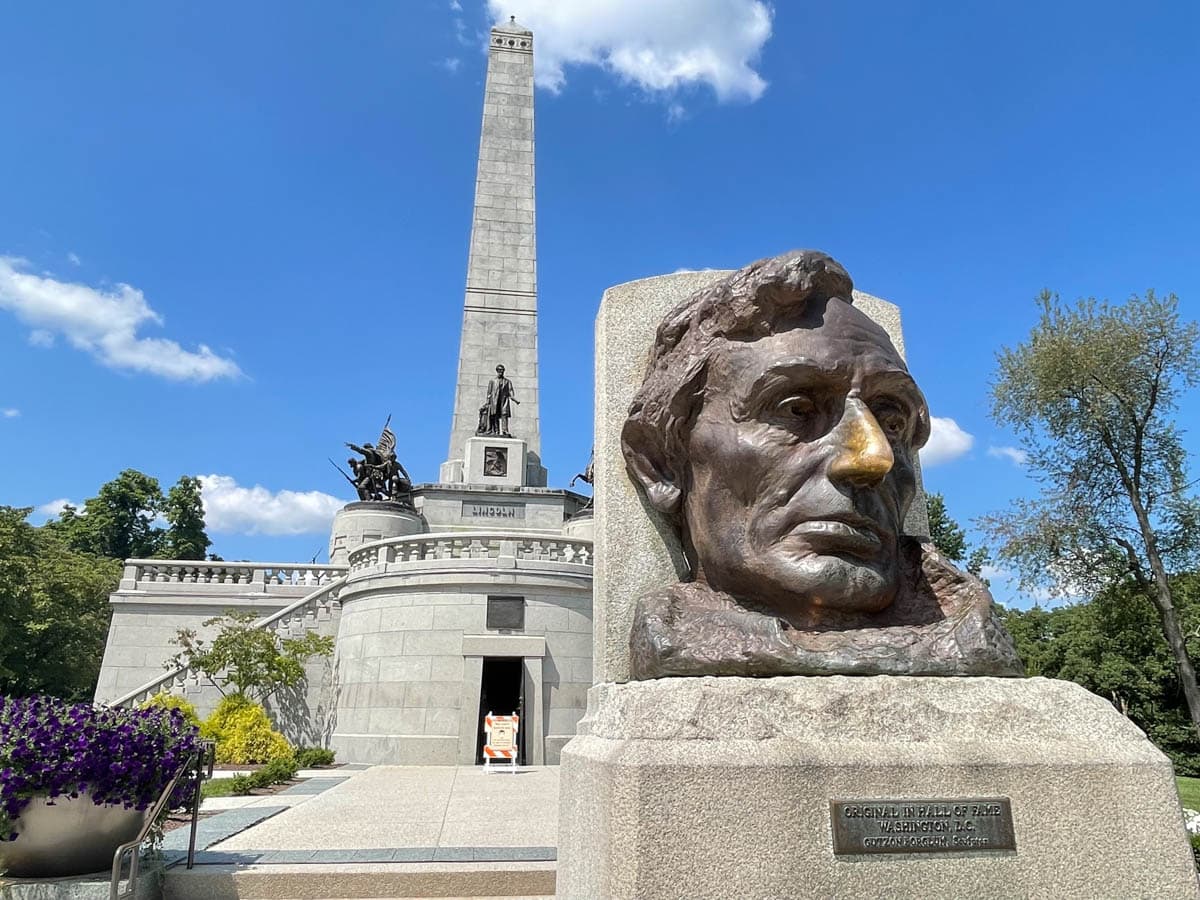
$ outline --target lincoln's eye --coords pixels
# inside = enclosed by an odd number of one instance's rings
[[[816,411],[816,406],[810,398],[802,395],[795,395],[787,398],[779,403],[776,408],[777,412],[783,416],[798,419],[804,419],[813,415]]]
[[[890,439],[894,440],[899,438],[905,434],[909,427],[909,416],[901,406],[894,402],[886,401],[873,405],[872,412],[881,428]]]

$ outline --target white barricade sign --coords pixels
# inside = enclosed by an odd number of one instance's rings
[[[492,760],[509,760],[512,771],[516,770],[518,750],[516,739],[519,728],[519,719],[518,715],[498,716],[490,712],[485,716],[484,727],[487,738],[484,748],[484,770],[490,770]]]

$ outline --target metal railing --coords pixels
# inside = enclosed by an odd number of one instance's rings
[[[275,627],[278,631],[293,634],[315,629],[320,621],[330,618],[338,605],[338,596],[347,576],[343,575],[338,578],[323,584],[308,594],[278,611],[252,623],[254,628]],[[168,671],[163,675],[111,701],[107,705],[111,707],[131,706],[177,684],[184,686],[190,677],[194,683],[199,683],[199,674],[193,667],[181,666]]]
[[[211,778],[215,753],[215,742],[201,740],[199,749],[190,755],[175,773],[152,808],[135,839],[121,845],[114,851],[110,882],[110,900],[132,900],[136,895],[141,856],[140,848],[168,805],[181,779],[186,775],[192,780],[191,801],[191,815],[187,869],[194,867],[195,844],[201,800],[201,784],[205,777]],[[129,854],[129,876],[123,889],[121,876],[124,859]]]

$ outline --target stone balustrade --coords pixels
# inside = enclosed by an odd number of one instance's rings
[[[331,580],[327,578],[323,583],[300,599],[278,611],[256,621],[253,627],[274,629],[282,638],[301,637],[307,632],[317,630],[322,622],[330,620],[340,606],[339,596],[346,579],[344,574]],[[108,703],[111,707],[134,706],[161,692],[182,694],[199,686],[201,675],[196,669],[180,667],[168,671],[161,676]],[[290,569],[328,569],[332,567],[304,566],[291,566]],[[149,563],[154,561],[130,561],[131,565],[135,563]]]
[[[133,559],[127,560],[118,591],[185,592],[204,591],[211,586],[219,590],[231,589],[240,593],[266,593],[283,588],[315,588],[329,583],[347,573],[345,565],[326,565],[281,563]]]
[[[555,533],[526,533],[491,531],[411,535],[374,542],[356,549],[349,554],[349,578],[365,570],[397,563],[403,564],[424,563],[430,568],[439,568],[457,561],[480,561],[510,559],[531,563],[568,564],[591,568],[593,558],[592,541],[584,538],[570,537]],[[426,566],[404,565],[405,571]]]

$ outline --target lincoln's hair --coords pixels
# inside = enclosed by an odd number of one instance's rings
[[[638,456],[653,463],[660,477],[672,480],[684,477],[684,450],[690,425],[701,407],[710,358],[729,341],[753,341],[789,327],[785,323],[798,321],[809,301],[824,301],[835,297],[852,304],[853,283],[847,272],[831,257],[818,251],[798,250],[754,263],[697,292],[670,311],[659,326],[644,382],[632,402],[622,433],[622,448],[628,467],[635,469]],[[675,483],[674,500],[650,496],[656,506],[678,517],[680,492],[686,485]]]

